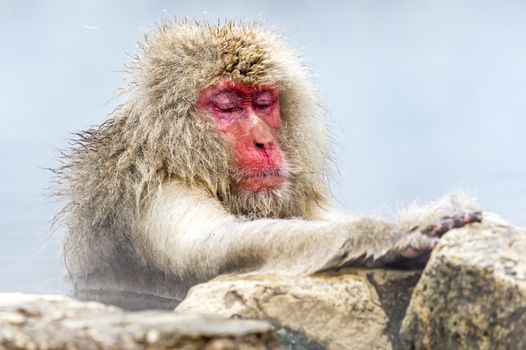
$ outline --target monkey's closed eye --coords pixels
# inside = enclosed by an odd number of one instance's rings
[[[222,112],[229,113],[242,109],[240,107],[241,101],[241,97],[234,93],[230,92],[223,92],[214,96],[211,100],[213,106],[218,110]]]
[[[241,108],[236,106],[232,107],[230,107],[224,108],[216,105],[215,107],[221,112],[226,113],[232,113],[241,110]]]
[[[269,91],[264,91],[256,94],[253,98],[253,104],[257,107],[262,108],[266,108],[270,107],[274,104],[276,100],[274,95]]]

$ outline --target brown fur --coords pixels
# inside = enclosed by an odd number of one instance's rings
[[[96,290],[111,289],[181,298],[189,286],[221,273],[259,270],[309,273],[341,265],[359,257],[380,257],[395,245],[403,231],[373,218],[355,222],[335,210],[328,189],[328,142],[317,95],[310,83],[307,71],[295,53],[285,46],[279,36],[255,24],[234,24],[214,25],[182,21],[162,24],[154,34],[146,36],[138,54],[129,67],[129,85],[125,88],[126,100],[102,125],[79,134],[76,145],[66,153],[63,166],[59,170],[60,180],[58,193],[67,203],[57,217],[58,223],[67,227],[64,249],[67,268],[77,290]],[[230,150],[208,119],[198,115],[197,102],[199,92],[224,76],[247,85],[273,83],[279,90],[282,120],[279,139],[288,166],[289,184],[280,190],[255,194],[235,191],[236,173]],[[421,220],[436,220],[438,213]],[[449,205],[448,209],[458,210],[461,206]],[[406,232],[414,225],[404,223]]]
[[[321,202],[325,200],[328,155],[326,137],[317,101],[308,80],[306,72],[294,54],[284,47],[274,34],[263,30],[255,25],[235,26],[230,22],[223,26],[183,22],[174,24],[163,24],[155,34],[146,37],[140,53],[130,67],[131,80],[126,90],[129,99],[115,111],[103,125],[80,134],[79,146],[69,153],[62,171],[65,180],[63,190],[76,204],[72,211],[88,210],[93,218],[92,224],[98,225],[111,218],[116,208],[124,204],[139,211],[163,181],[177,179],[192,187],[204,188],[236,214],[244,215],[289,217],[306,215],[307,198],[315,198]],[[232,167],[227,149],[213,127],[202,118],[197,118],[196,103],[198,92],[224,75],[246,84],[276,83],[279,87],[283,121],[282,141],[291,169],[293,202],[289,195],[266,197],[260,200],[268,205],[249,199],[239,201],[240,196],[231,199]]]

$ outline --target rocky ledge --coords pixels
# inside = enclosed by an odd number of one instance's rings
[[[435,249],[423,273],[417,271],[348,269],[306,277],[267,276],[259,275],[223,276],[192,288],[187,297],[174,312],[126,312],[117,308],[96,303],[82,302],[59,296],[31,296],[16,294],[0,294],[0,349],[168,349],[175,348],[198,349],[272,349],[282,347],[292,349],[526,349],[526,231],[496,222],[487,222],[448,232]],[[242,318],[268,320],[273,326],[265,321],[240,320]]]
[[[9,294],[0,294],[0,349],[115,349],[276,349],[280,347],[275,337],[272,326],[264,321],[236,320],[227,320],[212,316],[182,314],[162,311],[126,312],[118,308],[93,302],[82,302],[61,296]]]
[[[282,343],[292,348],[321,349],[326,347],[338,349],[390,349],[394,347],[400,347],[398,334],[402,318],[408,305],[411,291],[421,274],[417,271],[400,271],[353,269],[345,269],[333,274],[324,274],[308,277],[262,276],[225,276],[192,288],[186,299],[177,307],[176,311],[215,314],[224,317],[262,319],[271,320],[276,326],[278,335]]]
[[[334,274],[325,274],[307,277],[251,276],[225,276],[192,288],[187,297],[175,310],[189,312],[201,312],[236,318],[270,319],[277,328],[281,342],[294,348],[367,349],[526,349],[526,249],[526,230],[496,223],[484,223],[448,232],[435,250],[421,277],[419,271],[373,270],[346,269]]]
[[[401,330],[404,347],[410,349],[526,349],[526,230],[500,225],[485,228],[475,227],[457,230],[446,235],[434,253],[413,293]]]

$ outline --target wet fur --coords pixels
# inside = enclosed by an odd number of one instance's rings
[[[77,289],[116,289],[182,297],[189,286],[222,273],[259,270],[295,274],[310,273],[346,264],[361,257],[374,258],[382,256],[398,242],[401,234],[410,231],[415,224],[433,223],[445,214],[458,213],[474,206],[462,197],[449,197],[433,207],[422,209],[414,208],[404,213],[396,227],[380,219],[367,218],[354,220],[336,210],[328,190],[330,151],[321,108],[307,70],[296,53],[289,49],[277,34],[255,24],[227,24],[220,25],[183,21],[162,24],[152,35],[146,35],[137,55],[128,67],[128,84],[123,90],[126,99],[102,125],[78,134],[73,147],[64,153],[56,194],[66,202],[56,219],[58,226],[65,229],[64,255],[68,271]],[[255,194],[242,192],[236,188],[237,176],[231,152],[210,121],[197,113],[198,93],[224,76],[244,84],[274,84],[279,89],[282,123],[279,139],[287,166],[288,183],[280,190]]]

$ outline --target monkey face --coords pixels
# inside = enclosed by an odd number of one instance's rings
[[[199,109],[207,116],[212,119],[218,130],[232,148],[239,174],[239,188],[244,191],[255,192],[267,191],[279,189],[287,181],[284,169],[284,158],[277,140],[277,135],[281,125],[280,105],[277,89],[271,85],[261,85],[249,86],[233,82],[227,79],[222,79],[217,83],[203,90],[199,99]]]

